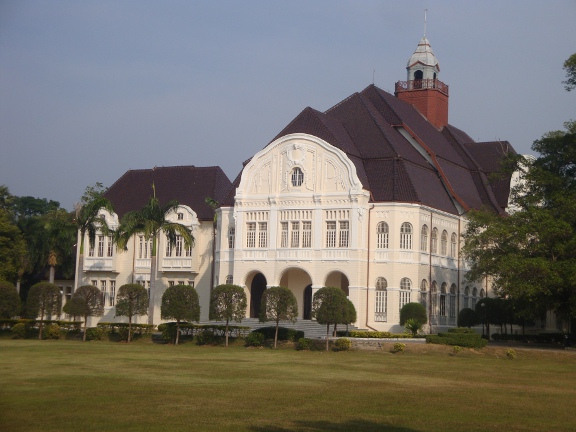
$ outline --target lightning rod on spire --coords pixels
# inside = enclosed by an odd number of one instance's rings
[[[426,37],[426,33],[427,17],[427,11],[429,10],[425,9],[424,18],[424,37]]]

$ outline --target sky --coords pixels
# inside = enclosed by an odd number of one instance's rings
[[[220,166],[232,181],[240,172],[243,162],[265,147],[283,128],[307,106],[324,111],[372,83],[393,94],[395,81],[406,80],[406,64],[424,33],[424,12],[427,8],[426,35],[440,64],[439,79],[450,86],[449,122],[479,141],[508,140],[520,154],[532,153],[530,145],[547,131],[563,129],[563,122],[576,118],[576,91],[566,92],[561,81],[566,79],[562,64],[576,49],[576,0],[379,0],[215,0],[207,1],[97,0],[0,0],[0,185],[7,185],[12,195],[54,199],[70,211],[88,186],[99,182],[109,187],[128,170],[180,165]]]

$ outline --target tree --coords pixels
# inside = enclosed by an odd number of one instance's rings
[[[76,272],[76,285],[78,280],[79,274],[83,269],[85,237],[87,233],[90,248],[94,247],[97,230],[101,230],[106,235],[110,233],[105,217],[100,214],[100,210],[104,209],[111,213],[114,211],[111,202],[102,195],[106,190],[101,183],[96,183],[95,186],[91,186],[87,187],[80,203],[75,204],[75,216],[73,221],[80,235],[80,242],[78,267],[79,271]]]
[[[28,295],[26,307],[28,315],[32,318],[40,317],[39,332],[39,339],[42,339],[43,325],[44,318],[53,314],[59,316],[60,314],[62,303],[62,295],[58,286],[48,282],[40,282],[31,287]]]
[[[325,287],[318,290],[314,295],[312,303],[312,310],[311,315],[321,324],[326,324],[327,333],[326,334],[326,351],[329,351],[329,332],[330,324],[335,324],[345,322],[347,318],[349,306],[348,305],[346,296],[340,288],[332,287]]]
[[[562,81],[564,82],[566,91],[570,91],[576,88],[576,53],[570,56],[564,63],[563,67],[566,73],[566,81]]]
[[[0,280],[17,280],[21,262],[23,258],[27,254],[26,243],[17,225],[12,220],[9,213],[6,210],[0,209]]]
[[[137,234],[143,235],[146,240],[152,240],[151,260],[150,295],[149,309],[148,313],[149,324],[153,324],[154,309],[157,295],[156,278],[156,272],[157,264],[156,260],[157,248],[157,240],[161,231],[167,236],[169,245],[174,245],[178,235],[182,237],[185,247],[193,246],[194,242],[194,238],[189,228],[179,223],[166,220],[168,215],[177,211],[179,204],[177,201],[171,201],[162,206],[155,194],[155,190],[153,187],[154,193],[146,205],[141,210],[129,212],[123,217],[115,237],[118,247],[122,250],[126,250],[129,241],[131,237]]]
[[[475,311],[479,319],[483,326],[483,333],[489,341],[490,339],[490,324],[492,320],[491,314],[492,316],[495,312],[495,299],[493,298],[486,297],[481,299],[477,302],[475,307]]]
[[[534,162],[517,156],[513,161],[516,169],[521,170],[523,181],[511,191],[511,207],[515,210],[505,218],[484,210],[471,211],[468,215],[469,223],[464,235],[465,243],[463,252],[472,266],[466,277],[469,281],[490,279],[498,296],[515,300],[520,299],[552,309],[561,317],[576,317],[576,121],[564,123],[567,130],[550,132],[534,142],[532,149],[541,154]]]
[[[20,297],[17,291],[15,286],[11,283],[4,281],[0,281],[0,319],[7,318],[11,318],[15,316],[19,315],[21,308],[21,302]]]
[[[162,296],[161,311],[161,319],[174,319],[177,323],[175,345],[179,345],[180,321],[199,321],[200,317],[200,307],[198,293],[191,285],[175,285],[167,289]]]
[[[239,286],[231,284],[222,284],[213,289],[210,299],[210,303],[209,320],[226,321],[226,346],[228,346],[229,326],[229,321],[241,322],[246,315],[247,301],[246,294],[243,288]]]
[[[145,288],[138,284],[124,284],[119,289],[116,298],[116,311],[115,316],[127,316],[129,322],[127,343],[131,343],[132,328],[132,317],[136,315],[146,315],[148,310],[148,303],[149,301],[147,292]]]
[[[473,309],[469,308],[463,308],[458,315],[458,327],[471,327],[475,326],[480,323],[480,319],[477,313]]]
[[[49,279],[49,283],[54,283],[55,273],[55,269],[57,265],[61,265],[63,272],[66,276],[71,276],[74,272],[73,254],[74,248],[77,238],[77,232],[73,222],[72,214],[62,209],[57,209],[49,212],[43,217],[46,234],[46,245],[48,253],[48,257],[47,262],[50,268]]]
[[[277,286],[265,290],[262,296],[260,312],[260,322],[274,321],[276,325],[274,344],[276,350],[277,344],[279,321],[297,322],[298,313],[298,303],[291,290],[285,287]]]
[[[426,324],[428,319],[426,309],[422,304],[416,302],[412,302],[404,305],[400,311],[400,324],[405,325],[406,321],[410,319],[417,320],[422,325]]]
[[[71,315],[78,316],[82,316],[84,319],[84,328],[83,341],[86,341],[86,330],[88,317],[93,316],[102,316],[104,309],[104,300],[101,292],[97,287],[89,285],[85,285],[76,289],[70,301],[65,304],[65,312]]]

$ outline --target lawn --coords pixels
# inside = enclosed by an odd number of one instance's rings
[[[292,350],[250,349],[242,347],[199,347],[190,343],[178,346],[154,344],[143,340],[132,344],[103,342],[4,340],[0,341],[0,430],[4,432],[29,431],[274,431],[544,431],[576,431],[576,352],[519,350],[516,360],[507,360],[504,348],[487,348],[477,351],[465,350],[455,355],[448,346],[408,345],[404,354],[391,354],[388,350],[359,352],[303,352]]]

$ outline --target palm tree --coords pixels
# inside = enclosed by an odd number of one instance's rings
[[[72,215],[63,209],[50,210],[44,217],[44,226],[46,234],[46,242],[47,262],[50,268],[49,279],[49,283],[54,283],[55,273],[55,266],[61,265],[65,274],[71,274],[73,271],[73,249],[76,236],[76,231],[72,222]]]
[[[171,222],[165,218],[171,213],[176,213],[179,206],[178,201],[173,200],[162,206],[156,196],[154,186],[153,187],[154,193],[147,203],[142,209],[126,213],[122,219],[119,227],[115,235],[115,240],[120,250],[127,250],[127,246],[131,237],[138,234],[143,235],[146,241],[152,240],[151,257],[150,288],[150,294],[148,318],[149,324],[153,324],[155,301],[157,294],[156,279],[157,259],[156,261],[157,249],[157,238],[162,231],[166,236],[170,245],[174,245],[178,235],[182,237],[185,247],[191,247],[194,243],[194,238],[189,228],[177,222]]]
[[[101,209],[105,209],[110,213],[114,212],[111,202],[100,193],[96,193],[88,198],[83,198],[82,202],[75,205],[75,215],[74,222],[80,234],[79,261],[75,279],[75,289],[77,287],[80,275],[83,270],[84,252],[84,248],[86,233],[88,233],[89,247],[93,248],[95,244],[95,240],[97,231],[101,230],[103,234],[108,235],[111,231],[107,224],[104,216],[99,214]]]

